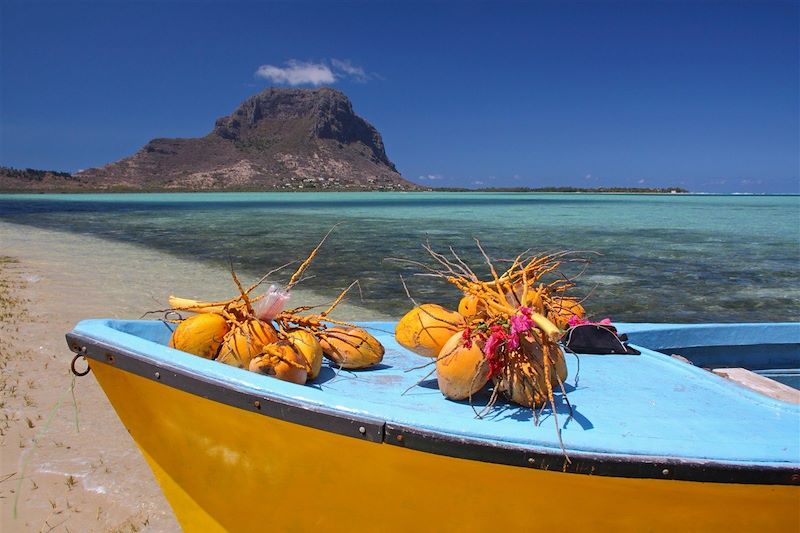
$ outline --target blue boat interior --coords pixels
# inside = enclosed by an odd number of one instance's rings
[[[431,359],[416,355],[395,343],[393,322],[362,322],[387,349],[383,362],[372,369],[348,372],[326,362],[317,380],[300,386],[198,357],[166,347],[173,326],[161,321],[97,320],[81,321],[72,332],[120,348],[154,365],[247,393],[290,401],[320,411],[333,411],[416,428],[454,438],[464,438],[497,445],[512,445],[534,450],[561,450],[556,426],[568,453],[681,458],[751,466],[800,466],[800,405],[762,395],[703,369],[707,366],[740,366],[770,374],[800,367],[800,324],[617,324],[619,331],[627,333],[631,344],[641,351],[641,355],[567,355],[569,375],[564,386],[568,399],[557,390],[555,408],[545,407],[536,425],[532,410],[501,401],[487,409],[490,391],[481,391],[469,401],[448,401],[439,392]],[[694,362],[694,366],[671,356],[676,353]]]
[[[771,328],[763,332],[763,325],[756,324],[744,325],[684,325],[679,328],[684,332],[693,331],[691,338],[686,336],[672,346],[665,346],[668,342],[664,339],[657,339],[658,335],[672,339],[677,336],[667,333],[669,328],[657,328],[646,333],[632,334],[640,343],[662,353],[684,357],[694,365],[705,369],[726,368],[743,368],[796,389],[800,389],[800,344],[779,334],[777,328]],[[776,338],[769,338],[771,333],[776,333]]]

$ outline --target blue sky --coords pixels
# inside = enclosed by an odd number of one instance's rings
[[[800,192],[799,2],[704,2],[647,1],[583,2],[278,2],[56,2],[0,0],[0,161],[1,165],[74,171],[111,162],[135,152],[152,137],[199,137],[210,131],[216,118],[228,114],[245,98],[273,84],[330,85],[348,94],[358,112],[382,132],[389,156],[407,179],[435,186],[681,186],[697,192]]]

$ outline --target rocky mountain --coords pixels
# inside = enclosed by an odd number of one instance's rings
[[[420,187],[403,179],[387,156],[381,136],[375,128],[353,111],[351,102],[342,92],[330,88],[310,89],[284,89],[270,88],[246,100],[230,115],[218,119],[212,131],[202,138],[154,138],[132,156],[99,168],[88,169],[75,174],[71,181],[75,188],[103,190],[292,190],[304,189],[413,190]]]

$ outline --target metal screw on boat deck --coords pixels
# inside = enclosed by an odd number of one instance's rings
[[[253,402],[255,403],[254,404],[255,408],[260,410],[261,406],[260,402],[261,401],[257,400]]]
[[[668,469],[663,469],[662,472],[662,474],[666,476],[670,473]]]
[[[358,430],[362,435],[365,434],[366,434],[366,428],[364,426],[360,426],[358,429]]]
[[[160,372],[155,372],[155,377],[156,379],[160,379]]]
[[[404,439],[403,435],[402,434],[398,434],[396,437],[396,439],[398,442],[402,442]]]
[[[535,459],[531,457],[532,458],[528,458],[528,463],[532,465],[535,464]]]

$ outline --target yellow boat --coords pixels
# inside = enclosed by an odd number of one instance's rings
[[[529,531],[542,528],[615,531],[800,531],[800,409],[797,404],[769,398],[639,344],[640,355],[583,356],[569,359],[568,392],[572,411],[560,398],[557,412],[565,451],[560,447],[552,414],[545,410],[537,426],[528,410],[500,404],[479,420],[472,409],[483,407],[487,398],[476,398],[476,405],[444,400],[426,369],[414,368],[426,362],[395,344],[390,323],[368,323],[387,350],[383,364],[371,371],[350,372],[324,367],[317,381],[302,387],[167,348],[170,328],[161,321],[92,320],[80,322],[66,338],[71,349],[88,360],[90,368],[147,460],[185,531]],[[747,337],[751,353],[784,351],[796,359],[800,333],[798,324],[710,326],[704,335],[683,326],[632,324],[626,328],[633,344],[640,338],[656,349],[678,349],[681,338],[699,337],[708,344],[740,346]]]

